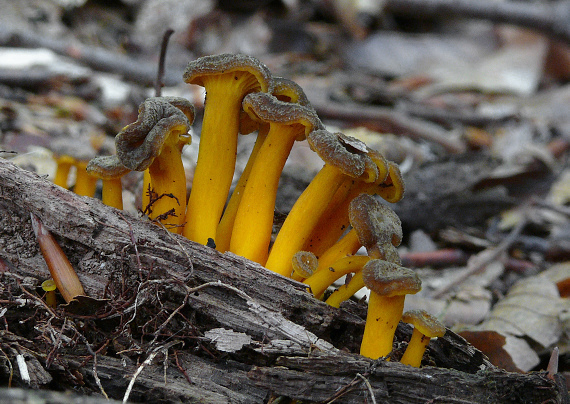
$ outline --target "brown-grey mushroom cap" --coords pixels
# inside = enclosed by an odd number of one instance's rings
[[[312,107],[278,100],[275,96],[267,93],[258,92],[248,94],[244,99],[242,103],[243,109],[252,119],[260,121],[298,127],[298,133],[296,140],[304,140],[309,133],[316,129],[322,129],[323,126],[315,111]]]
[[[388,161],[389,173],[384,183],[379,185],[377,194],[390,203],[395,203],[399,201],[403,198],[405,191],[405,186],[403,178],[400,170],[398,165],[392,161]]]
[[[335,167],[346,175],[356,178],[361,178],[366,182],[371,182],[375,181],[378,175],[378,170],[375,163],[371,160],[367,153],[368,149],[364,143],[357,139],[340,133],[332,133],[324,129],[322,130],[315,130],[307,136],[308,143],[312,150],[316,152],[322,160],[326,163]]]
[[[280,101],[290,103],[298,104],[303,106],[310,107],[310,103],[303,90],[298,84],[291,80],[281,77],[273,77],[271,90],[269,92]],[[240,113],[240,134],[245,135],[253,132],[259,129],[261,122],[249,116],[243,109]]]
[[[309,106],[310,103],[305,93],[301,87],[296,83],[292,80],[286,78],[280,77],[273,77],[273,84],[271,94],[281,101],[298,104],[304,106]]]
[[[408,294],[415,294],[421,290],[421,281],[417,274],[410,269],[383,260],[373,259],[364,265],[362,272],[363,280],[366,286],[373,292],[383,296],[389,297]]]
[[[117,155],[112,155],[110,156],[99,156],[94,158],[90,160],[85,170],[90,174],[104,180],[107,180],[121,177],[130,171],[130,170],[121,164]]]
[[[376,200],[373,196],[366,194],[361,194],[353,199],[349,206],[349,219],[352,226],[356,231],[360,242],[363,246],[368,247],[378,244],[390,243],[394,246],[400,245],[403,235],[400,219],[392,209]]]
[[[69,138],[58,138],[51,142],[50,147],[55,156],[70,156],[79,161],[88,161],[96,156],[96,152],[91,145],[90,142],[83,139]]]
[[[130,170],[142,171],[149,167],[157,156],[161,153],[164,143],[173,130],[176,130],[178,135],[185,136],[190,129],[194,116],[194,108],[185,98],[172,97],[150,97],[140,105],[138,118],[135,122],[125,127],[115,138],[117,153],[120,162]]]
[[[310,277],[316,269],[318,265],[318,259],[314,253],[306,251],[299,251],[293,256],[292,261],[292,265],[294,272],[304,278]]]
[[[204,86],[204,79],[208,76],[240,72],[240,71],[247,72],[253,75],[256,79],[252,84],[250,91],[267,91],[271,86],[272,77],[268,68],[256,58],[241,54],[222,54],[216,55],[204,56],[188,64],[182,77],[186,83]]]
[[[420,332],[424,335],[430,338],[439,337],[443,336],[446,331],[445,326],[434,317],[424,310],[410,310],[412,311],[405,312],[402,317],[402,322],[408,323],[412,325]]]

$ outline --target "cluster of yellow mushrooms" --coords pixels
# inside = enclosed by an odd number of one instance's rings
[[[191,141],[189,131],[194,119],[194,108],[186,99],[175,97],[156,97],[147,99],[140,107],[137,120],[123,129],[115,138],[117,155],[92,158],[84,171],[94,178],[103,180],[103,202],[122,210],[121,177],[132,170],[144,172],[143,207],[151,219],[159,221],[170,230],[198,243],[212,245],[222,252],[230,251],[254,261],[277,273],[304,282],[315,297],[322,299],[327,288],[344,275],[351,279],[327,298],[326,303],[336,307],[363,287],[370,288],[369,308],[360,354],[375,359],[388,355],[392,350],[395,329],[401,319],[414,325],[413,336],[402,359],[405,364],[419,366],[429,338],[443,335],[445,328],[425,312],[408,312],[402,317],[405,295],[417,293],[421,287],[420,279],[412,270],[402,267],[396,248],[402,240],[401,223],[396,213],[371,195],[378,195],[390,203],[402,199],[404,188],[398,166],[356,139],[326,130],[300,87],[290,80],[272,76],[267,67],[255,58],[243,55],[224,54],[204,57],[189,64],[184,74],[184,82],[204,86],[206,95],[198,157],[190,194],[187,201],[186,179],[181,157],[182,148]],[[276,194],[282,170],[295,142],[307,140],[311,148],[324,161],[324,165],[297,200],[271,245]],[[233,192],[229,195],[235,169],[238,136],[256,132],[257,138],[246,166]],[[64,186],[68,175],[63,173],[71,163],[67,157],[60,155],[56,183]],[[355,255],[362,246],[367,250],[367,256]],[[78,176],[76,190],[82,187]]]

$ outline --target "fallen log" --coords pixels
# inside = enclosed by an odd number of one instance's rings
[[[0,309],[7,324],[0,334],[0,380],[10,379],[13,385],[75,390],[84,394],[101,394],[117,399],[127,398],[132,402],[217,402],[266,403],[271,397],[284,396],[308,402],[329,401],[359,403],[372,394],[379,400],[398,403],[441,402],[483,403],[510,402],[564,402],[566,391],[545,373],[517,374],[504,372],[491,365],[483,354],[451,331],[430,343],[428,350],[432,366],[416,369],[395,362],[373,361],[354,353],[358,351],[364,325],[365,306],[352,301],[337,310],[312,297],[302,284],[273,273],[255,263],[231,254],[223,254],[174,234],[147,220],[107,207],[96,199],[78,196],[0,158]],[[30,212],[37,216],[56,238],[79,275],[89,298],[80,299],[78,304],[51,309],[44,304],[38,284],[50,276],[38,248],[30,221]],[[397,334],[396,357],[411,333],[410,327],[400,323]],[[36,365],[25,382],[18,354]]]

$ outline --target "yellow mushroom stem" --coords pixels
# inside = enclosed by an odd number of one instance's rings
[[[316,272],[320,272],[322,270],[327,270],[334,263],[344,257],[354,255],[362,246],[362,245],[355,230],[351,229],[349,232],[323,253],[319,258],[319,265]]]
[[[362,271],[357,271],[352,277],[349,283],[341,286],[334,292],[333,292],[325,302],[327,304],[331,306],[336,308],[340,307],[341,303],[347,300],[360,290],[365,287]]]
[[[250,82],[256,79],[252,76],[242,76],[250,78],[240,79],[229,78],[222,76],[211,76],[205,84],[206,92],[206,99],[199,149],[199,155],[195,171],[187,209],[186,223],[184,227],[183,235],[189,239],[205,245],[210,237],[215,239],[217,229],[229,192],[235,168],[238,132],[239,128],[239,113],[245,89],[251,87]],[[236,72],[234,77],[239,78],[240,73]]]
[[[43,256],[46,262],[51,275],[58,289],[66,302],[68,303],[79,295],[86,295],[77,275],[63,251],[49,231],[45,227],[39,219],[33,214],[31,214],[32,225]]]
[[[47,293],[45,295],[46,303],[49,307],[56,308],[57,304],[55,291],[57,287],[53,279],[48,279],[41,284],[42,289]]]
[[[102,202],[107,205],[122,210],[123,208],[122,189],[122,185],[121,178],[115,178],[111,179],[102,179]]]
[[[153,192],[158,199],[152,201],[150,219],[160,218],[160,222],[166,226],[170,231],[178,234],[182,233],[182,224],[184,224],[186,204],[186,180],[185,173],[181,158],[181,151],[177,136],[170,135],[166,139],[161,152],[154,160],[149,167],[149,172],[151,179],[151,187]],[[182,124],[172,130],[172,132],[179,131],[182,135],[186,134],[186,126]],[[174,214],[166,214],[170,212]]]
[[[405,295],[398,295],[390,297],[382,296],[372,291],[371,290],[368,306],[367,318],[360,351],[360,354],[371,359],[376,359],[387,356],[393,350],[393,341],[396,329],[402,315],[405,301]]]
[[[288,278],[292,273],[291,259],[294,254],[302,249],[327,205],[329,201],[341,184],[345,176],[340,169],[326,163],[298,199],[291,210],[280,231],[271,250],[265,267]]]
[[[339,278],[350,273],[360,271],[365,264],[371,259],[367,256],[348,256],[338,260],[328,268],[323,268],[318,270],[303,282],[309,286],[310,286],[312,293],[316,296],[321,296],[328,287]]]
[[[230,243],[230,251],[263,265],[267,260],[272,231],[276,196],[281,173],[298,134],[299,130],[295,125],[284,125],[271,123],[267,136],[261,147],[246,184],[236,216]]]
[[[57,167],[56,172],[54,178],[54,184],[62,187],[67,188],[68,179],[70,170],[75,160],[73,157],[67,155],[63,155],[56,158]]]
[[[97,177],[93,176],[86,171],[88,161],[78,161],[75,163],[76,171],[76,181],[74,191],[77,195],[84,196],[94,197],[96,189],[96,186],[98,179]]]
[[[152,189],[150,173],[149,169],[148,168],[144,170],[143,175],[143,186],[141,204],[142,211],[145,212],[149,209],[150,197],[149,191],[153,190]]]
[[[262,145],[266,137],[269,126],[265,125],[260,128],[253,148],[245,168],[240,177],[228,202],[216,231],[216,249],[221,252],[229,251],[230,246],[230,242],[237,212],[250,174],[255,161],[258,155]]]
[[[389,176],[386,180],[382,180],[371,183],[367,183],[350,179],[346,180],[333,199],[334,203],[330,203],[313,232],[305,249],[314,252],[317,256],[334,244],[349,225],[349,206],[352,200],[362,193],[370,194],[372,195],[387,192],[388,188],[392,191],[393,187],[387,185],[384,189],[384,181],[389,181]],[[338,195],[343,188],[346,189],[343,195]],[[384,172],[378,177],[383,179]]]
[[[420,367],[423,355],[429,342],[431,338],[425,335],[420,331],[416,328],[414,328],[410,341],[404,354],[401,359],[401,364],[409,365],[415,367]]]

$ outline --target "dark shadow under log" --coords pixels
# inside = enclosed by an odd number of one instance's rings
[[[542,372],[525,375],[504,372],[492,366],[481,353],[452,332],[430,343],[428,362],[439,367],[416,369],[393,362],[373,361],[357,355],[364,324],[362,306],[351,301],[340,309],[331,308],[308,294],[302,284],[275,274],[252,262],[231,254],[223,254],[170,233],[145,219],[135,217],[105,206],[98,200],[77,196],[0,158],[0,254],[5,270],[1,275],[0,308],[6,307],[7,328],[0,333],[0,379],[5,386],[10,373],[7,358],[14,367],[13,385],[25,385],[15,364],[18,354],[33,358],[43,376],[29,383],[35,388],[74,389],[85,394],[98,394],[104,390],[111,398],[122,399],[135,372],[139,371],[129,396],[130,401],[165,402],[213,402],[263,403],[273,396],[283,395],[310,402],[319,402],[338,397],[338,402],[361,403],[372,391],[379,402],[409,403],[432,402],[483,403],[512,402],[564,402],[566,393]],[[30,223],[30,213],[36,214],[57,239],[79,275],[89,297],[106,299],[86,313],[70,312],[60,307],[54,313],[47,310],[33,285],[48,278],[49,273],[39,251]],[[235,346],[227,349],[206,336],[206,332],[216,332],[218,336],[230,335]],[[401,350],[410,334],[410,327],[399,324],[396,351]]]

